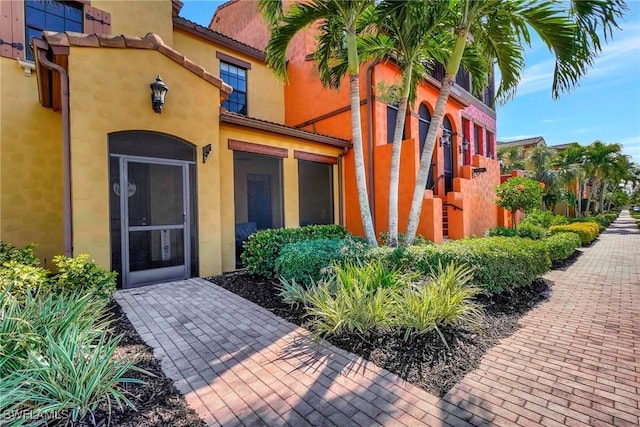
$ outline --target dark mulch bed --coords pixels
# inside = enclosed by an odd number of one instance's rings
[[[180,427],[207,426],[188,405],[183,397],[174,386],[172,381],[163,374],[159,362],[153,355],[152,349],[144,343],[116,302],[109,307],[114,320],[113,334],[123,336],[117,349],[115,357],[132,361],[139,367],[153,374],[153,376],[131,371],[127,376],[142,379],[146,384],[126,384],[126,390],[130,393],[129,398],[137,408],[136,412],[127,407],[124,411],[113,409],[109,421],[105,411],[99,411],[96,415],[97,426],[151,427],[170,426]]]
[[[510,335],[518,329],[518,320],[529,310],[549,296],[551,282],[539,278],[529,287],[519,289],[517,293],[490,298],[485,297],[479,298],[479,302],[484,306],[486,315],[478,329],[445,328],[442,332],[448,345],[448,349],[437,333],[424,335],[405,342],[400,335],[392,333],[376,333],[363,339],[359,336],[335,337],[327,338],[331,343],[341,348],[359,355],[394,373],[437,396],[442,396],[469,372],[477,367],[483,355],[501,339]],[[280,300],[276,283],[265,279],[251,276],[245,273],[233,273],[210,278],[208,280],[261,306],[297,325],[306,326],[307,320],[304,316],[304,309],[294,308]]]

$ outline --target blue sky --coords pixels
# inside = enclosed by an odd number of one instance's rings
[[[498,140],[505,141],[543,135],[548,145],[577,142],[585,146],[598,139],[606,143],[619,143],[623,145],[623,153],[632,156],[635,163],[640,165],[640,0],[628,0],[629,9],[619,31],[614,34],[614,38],[605,46],[602,53],[578,88],[554,101],[551,95],[553,57],[539,40],[534,40],[531,48],[527,49],[526,66],[516,97],[504,105],[498,106]],[[179,15],[207,27],[215,10],[224,1],[184,0],[184,7]]]

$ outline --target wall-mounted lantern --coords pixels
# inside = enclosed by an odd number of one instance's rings
[[[459,148],[461,154],[467,152],[469,148],[469,144],[470,144],[468,140],[464,139],[461,145]]]
[[[202,151],[202,160],[203,164],[207,162],[206,161],[212,150],[212,145],[210,144],[206,144],[208,145],[203,146]]]
[[[441,148],[443,146],[444,146],[448,147],[451,143],[451,134],[447,132],[443,132],[443,135],[441,136],[439,140]]]
[[[167,85],[163,81],[159,74],[154,81],[150,85],[151,91],[152,91],[151,95],[152,107],[154,112],[160,114],[164,105],[165,101],[165,96],[169,89]]]

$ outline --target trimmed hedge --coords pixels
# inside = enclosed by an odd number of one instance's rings
[[[547,235],[547,231],[544,227],[540,226],[530,223],[521,223],[517,228],[517,236],[524,238],[529,238],[533,240],[539,240],[544,239]]]
[[[266,229],[253,233],[243,245],[244,250],[241,255],[241,259],[249,274],[262,276],[267,278],[271,278],[275,276],[275,264],[282,248],[288,244],[302,241],[318,239],[339,239],[344,238],[347,234],[343,227],[336,225],[311,225],[297,228]]]
[[[591,244],[597,237],[599,233],[599,225],[595,222],[576,222],[566,225],[552,226],[549,230],[551,234],[554,234],[562,232],[572,232],[578,234],[581,240],[582,245],[585,246]]]
[[[282,249],[275,263],[275,273],[288,281],[294,280],[299,284],[307,286],[311,285],[326,275],[329,267],[336,264],[340,265],[346,261],[362,260],[370,246],[364,239],[348,238],[342,239],[316,239],[287,244]]]
[[[531,224],[539,226],[544,228],[548,228],[554,225],[563,225],[568,223],[570,221],[563,215],[556,215],[552,212],[547,210],[534,209],[534,210],[526,214],[525,219],[521,223],[521,225],[526,224]]]
[[[517,230],[513,228],[509,227],[504,227],[498,226],[500,227],[495,227],[490,229],[486,232],[486,236],[489,237],[501,236],[506,237],[516,237],[518,234]]]
[[[517,237],[488,237],[484,238],[466,239],[446,242],[438,245],[420,246],[414,246],[392,250],[375,250],[375,256],[381,257],[387,263],[395,262],[399,266],[413,270],[425,275],[429,275],[440,265],[447,265],[452,262],[458,265],[466,264],[473,269],[473,279],[471,284],[490,294],[499,294],[523,286],[527,286],[537,277],[550,270],[551,265],[546,242]]]
[[[559,232],[548,237],[545,241],[547,245],[551,261],[560,261],[569,258],[581,244],[581,239],[577,233],[569,232]]]

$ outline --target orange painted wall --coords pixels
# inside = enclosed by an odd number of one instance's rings
[[[399,184],[398,202],[398,228],[401,233],[407,229],[408,220],[414,188],[419,166],[419,147],[415,139],[404,140],[402,146],[400,168],[401,172]],[[376,219],[376,235],[388,230],[389,188],[392,144],[377,145],[374,149],[375,177],[375,191],[376,201],[375,205]],[[424,197],[424,201],[417,233],[430,241],[441,242],[443,237],[442,226],[442,203],[441,199],[433,197],[433,193],[427,190]]]
[[[454,179],[453,183],[454,191],[447,194],[447,202],[451,205],[455,205],[462,210],[448,206],[449,230],[449,237],[454,240],[469,236],[483,236],[488,229],[495,227],[498,223],[499,209],[495,202],[495,188],[500,181],[500,167],[497,161],[475,154],[472,158],[472,165],[467,165],[462,168],[462,177]],[[486,171],[473,176],[473,168],[486,168]]]

